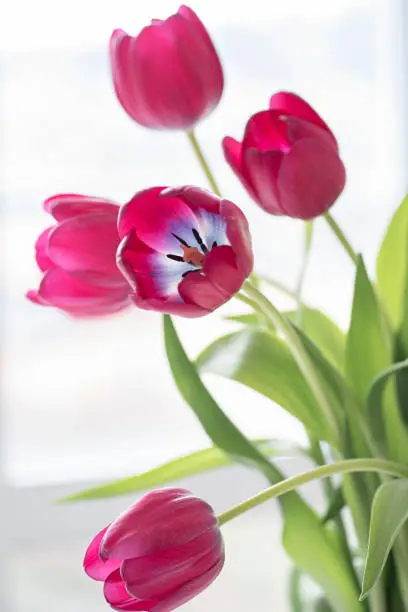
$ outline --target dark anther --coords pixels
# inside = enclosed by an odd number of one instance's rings
[[[170,254],[167,254],[166,257],[172,260],[179,262],[183,262],[184,260],[182,256]]]
[[[189,247],[189,244],[183,239],[174,233],[172,233],[173,237],[174,237],[182,244],[187,247]]]
[[[193,229],[192,231],[194,236],[196,240],[205,255],[208,251],[208,249],[202,239],[199,233],[196,229]]]
[[[215,240],[212,245],[212,248],[214,248],[218,246],[217,242]]]
[[[188,270],[182,274],[182,278],[186,277],[188,274],[193,273],[199,272],[199,270]]]

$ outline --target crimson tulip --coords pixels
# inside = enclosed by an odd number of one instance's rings
[[[107,200],[83,195],[63,194],[46,199],[44,209],[53,216],[57,223],[43,232],[36,241],[36,259],[40,270],[44,273],[38,289],[28,291],[27,296],[31,301],[44,306],[54,306],[76,317],[87,317],[110,314],[121,310],[130,304],[128,284],[116,265],[116,252],[119,242],[119,235],[117,229],[119,206]]]
[[[117,256],[118,266],[133,288],[132,298],[135,304],[142,308],[189,317],[198,317],[209,313],[229,300],[240,288],[252,270],[253,260],[250,235],[246,218],[236,205],[200,188],[187,186],[178,188],[155,187],[139,192],[120,211],[118,224],[119,234],[122,239]]]
[[[112,35],[110,45],[111,66],[114,86],[119,102],[130,117],[143,126],[156,129],[175,129],[190,130],[217,106],[223,91],[223,73],[221,63],[207,31],[194,12],[186,6],[181,6],[176,14],[164,21],[156,19],[141,31],[137,37],[131,37],[122,30],[115,30]]]
[[[344,166],[340,158],[337,141],[327,125],[308,103],[294,93],[280,92],[271,97],[269,110],[259,112],[249,118],[242,143],[230,137],[224,137],[223,146],[225,158],[253,199],[266,211],[275,215],[283,215],[303,219],[311,219],[324,213],[332,206],[344,188],[346,176]]]
[[[84,561],[84,568],[87,574],[95,580],[104,582],[104,596],[114,610],[168,612],[187,602],[211,584],[221,571],[224,561],[224,546],[217,520],[211,507],[204,501],[195,497],[187,490],[178,487],[151,491],[96,535],[87,549]]]

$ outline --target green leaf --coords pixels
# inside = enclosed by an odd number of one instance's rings
[[[185,478],[232,464],[231,458],[218,448],[213,446],[209,448],[197,451],[179,458],[175,459],[141,474],[107,483],[67,497],[60,501],[67,502],[100,499],[133,493],[149,489]],[[307,450],[297,445],[279,440],[253,440],[251,443],[267,456],[290,456],[308,455]]]
[[[400,530],[408,518],[408,479],[397,479],[383,484],[377,491],[373,501],[370,526],[369,541],[364,574],[361,598],[365,598],[378,581],[391,549]]]
[[[386,327],[384,319],[362,260],[359,256],[357,267],[351,321],[346,343],[346,379],[360,401],[364,403],[368,391],[374,379],[378,374],[392,363],[392,352],[391,337]]]
[[[344,507],[345,503],[342,487],[338,487],[338,488],[334,490],[334,494],[324,515],[322,518],[322,522],[323,524],[332,520],[336,518]]]
[[[388,440],[389,450],[392,454],[392,458],[398,461],[404,461],[408,460],[408,435],[398,409],[397,405],[391,404],[390,399],[386,405],[384,398],[387,385],[392,377],[404,371],[408,368],[408,359],[392,365],[379,374],[373,382],[367,396],[367,409],[369,413],[371,426],[374,435],[379,445],[386,449]]]
[[[299,567],[310,574],[322,587],[338,612],[359,612],[363,609],[359,603],[352,575],[337,537],[323,525],[317,515],[296,492],[292,492],[278,499],[284,515],[284,526],[283,543],[288,554]],[[186,355],[170,317],[164,316],[165,345],[169,362],[177,387],[200,421],[203,427],[214,443],[232,456],[240,460],[252,461],[267,477],[271,483],[282,479],[282,475],[267,459],[236,427],[221,410],[202,383],[194,365]]]
[[[259,327],[262,323],[261,319],[258,314],[254,313],[247,313],[249,314],[234,315],[226,316],[225,319],[229,321],[235,322],[246,326],[255,327]]]
[[[290,576],[289,585],[290,600],[292,612],[334,612],[329,603],[315,583],[304,573],[297,568],[293,568]]]
[[[345,336],[338,326],[327,316],[317,309],[306,307],[302,307],[301,330],[314,342],[328,361],[342,372],[344,368],[345,350]],[[296,311],[289,311],[284,313],[294,322],[296,322]]]
[[[405,294],[408,275],[407,265],[408,257],[408,196],[406,196],[392,218],[379,251],[377,259],[377,277],[379,294],[386,307],[391,323],[395,330],[400,328],[404,318],[404,292]]]
[[[308,429],[313,430],[321,439],[332,440],[332,433],[325,424],[313,396],[286,343],[280,338],[262,330],[245,329],[220,338],[204,350],[197,359],[197,366],[200,371],[213,373],[241,383],[267,397],[299,419]]]

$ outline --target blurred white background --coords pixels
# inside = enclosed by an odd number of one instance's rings
[[[175,390],[163,354],[160,316],[134,309],[114,318],[88,322],[73,321],[56,311],[37,307],[25,300],[24,293],[40,279],[33,259],[33,245],[38,233],[50,223],[41,207],[45,197],[62,191],[105,196],[120,203],[128,200],[137,189],[156,184],[207,184],[183,134],[150,132],[139,127],[126,116],[112,92],[106,45],[113,29],[120,26],[135,35],[152,17],[164,18],[179,8],[172,0],[97,2],[93,0],[72,0],[63,4],[46,0],[14,0],[0,24],[0,117],[2,137],[0,176],[3,264],[1,295],[3,313],[2,428],[1,449],[2,475],[0,515],[5,551],[1,558],[4,581],[2,609],[12,612],[95,610],[105,609],[100,589],[82,577],[81,562],[87,539],[130,500],[118,500],[66,507],[51,505],[54,498],[95,482],[140,472],[181,454],[206,446],[209,441]],[[404,193],[406,166],[405,56],[402,42],[404,27],[403,0],[308,0],[265,1],[193,0],[191,5],[207,26],[225,63],[226,87],[221,105],[197,130],[224,193],[243,207],[252,224],[258,269],[293,287],[300,264],[303,234],[300,222],[268,217],[250,201],[222,159],[220,140],[226,134],[240,138],[249,115],[267,106],[269,95],[282,88],[300,93],[322,114],[338,137],[348,172],[348,187],[332,211],[358,250],[363,252],[372,271],[384,225]],[[284,612],[286,562],[279,544],[280,526],[277,508],[272,505],[227,527],[229,557],[224,573],[210,590],[186,607],[198,611],[209,607],[241,612],[255,605],[260,612],[274,608]],[[319,221],[304,296],[345,326],[349,315],[353,275],[351,264],[323,222]],[[302,428],[279,408],[234,383],[208,378],[207,382],[225,411],[251,436],[303,439]],[[239,468],[190,480],[187,484],[221,509],[264,485],[260,477]],[[193,355],[218,334],[231,330],[220,312],[200,321],[180,321],[179,327]]]

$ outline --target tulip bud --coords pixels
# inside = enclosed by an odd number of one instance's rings
[[[193,598],[213,582],[222,569],[224,561],[224,549],[222,537],[212,508],[204,501],[195,497],[187,490],[174,488],[151,491],[127,510],[97,535],[87,549],[84,561],[84,569],[91,578],[104,582],[104,596],[114,610],[143,610],[147,612],[169,612]]]
[[[38,289],[28,291],[27,296],[31,301],[40,305],[56,307],[75,317],[91,317],[110,314],[121,310],[130,304],[129,295],[130,287],[116,265],[116,252],[119,242],[117,223],[119,206],[109,201],[98,198],[79,195],[63,194],[47,199],[44,204],[45,210],[53,216],[57,223],[43,232],[36,241],[36,259],[40,270],[44,273]]]
[[[113,81],[116,93],[120,103],[130,117],[143,126],[155,129],[173,129],[190,130],[217,106],[223,91],[223,74],[220,61],[212,42],[204,26],[192,10],[185,6],[181,6],[178,12],[165,20],[153,20],[151,25],[144,28],[137,37],[131,37],[122,30],[115,30],[111,36],[110,50]]]
[[[325,213],[333,204],[344,188],[346,176],[344,166],[340,158],[336,139],[326,124],[314,110],[303,100],[294,94],[283,92],[271,96],[270,110],[262,111],[252,116],[247,123],[243,140],[241,143],[229,137],[224,137],[223,144],[225,158],[250,195],[261,208],[273,215],[283,215],[308,220]]]

